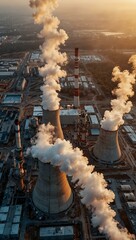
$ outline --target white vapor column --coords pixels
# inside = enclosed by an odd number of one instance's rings
[[[59,22],[58,18],[53,16],[53,12],[58,5],[58,0],[30,0],[30,6],[35,9],[34,19],[36,24],[42,24],[43,28],[38,36],[44,39],[44,44],[40,47],[42,52],[42,58],[45,65],[41,68],[39,70],[40,73],[43,78],[44,84],[41,88],[42,92],[43,92],[42,97],[42,105],[44,110],[49,110],[51,111],[58,110],[60,105],[60,98],[58,97],[58,93],[61,89],[59,81],[59,78],[64,77],[66,76],[66,72],[62,70],[60,66],[66,63],[67,62],[67,58],[66,53],[61,53],[60,50],[60,45],[63,44],[64,46],[66,39],[67,41],[68,37],[66,33],[63,29],[58,29],[59,25],[60,22]]]
[[[134,85],[136,81],[136,77],[135,70],[133,70],[131,74],[128,70],[120,71],[119,67],[115,67],[113,70],[113,76],[112,80],[113,82],[117,82],[118,84],[117,88],[113,90],[112,94],[113,94],[118,98],[111,100],[111,106],[112,110],[110,111],[105,111],[103,120],[101,122],[101,127],[106,130],[113,131],[114,131],[118,130],[119,126],[123,124],[124,122],[123,118],[124,114],[130,112],[132,106],[132,102],[130,100],[129,102],[129,97],[131,97],[134,95],[133,86]],[[134,55],[129,59],[129,63],[132,63],[134,69],[135,69],[136,63],[136,55]]]

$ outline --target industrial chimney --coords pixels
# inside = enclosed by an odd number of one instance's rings
[[[92,150],[93,157],[101,163],[112,164],[116,163],[121,157],[121,152],[120,147],[118,141],[118,131],[109,131],[101,128],[100,133],[100,134],[97,141]]]
[[[73,201],[73,195],[67,179],[65,173],[61,172],[58,167],[54,167],[49,163],[44,163],[40,161],[39,162],[39,174],[33,193],[33,201],[36,207],[40,210],[46,213],[51,214],[56,214],[64,211],[68,209],[71,205]],[[55,128],[55,137],[58,138],[64,139],[63,134],[61,127],[60,121],[59,110],[53,111],[43,110],[43,123],[47,124],[50,122]]]
[[[78,48],[75,48],[75,79],[74,94],[74,106],[75,108],[79,108],[80,106],[79,91],[79,52]]]
[[[24,188],[24,180],[23,182],[24,171],[23,164],[24,162],[22,148],[21,142],[20,129],[20,124],[18,119],[16,119],[15,122],[15,132],[16,144],[15,155],[16,163],[16,167],[14,169],[14,174],[13,172],[14,177],[17,181],[18,188],[19,190],[23,190]]]

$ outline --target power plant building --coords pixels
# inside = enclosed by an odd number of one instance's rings
[[[94,107],[91,105],[88,105],[84,106],[85,111],[89,114],[94,114],[95,112]]]
[[[60,112],[60,117],[61,123],[62,125],[66,125],[71,124],[71,125],[76,124],[74,123],[78,121],[79,111],[76,109],[62,109],[58,112]],[[35,106],[33,110],[33,117],[42,117],[43,115],[43,110],[41,106]]]
[[[41,106],[34,106],[33,113],[33,117],[42,117],[43,115],[43,111]]]
[[[5,94],[5,95],[2,103],[7,104],[19,104],[23,101],[22,100],[23,95],[21,94],[12,93],[9,93]]]
[[[20,228],[21,220],[22,209],[22,205],[15,205],[13,206],[5,206],[0,208],[0,238],[1,240],[8,239],[15,239],[15,240],[19,239]]]
[[[44,227],[40,228],[40,240],[45,240],[43,239],[50,240],[73,240],[74,238],[74,231],[72,226],[57,226],[55,227],[46,227],[46,228]]]
[[[92,128],[99,128],[100,126],[97,116],[98,115],[89,115],[89,117],[88,115],[89,119],[91,127]]]
[[[76,121],[77,123],[78,119],[79,113],[77,109],[62,109],[64,110],[60,110],[60,117],[61,123],[62,125],[75,124]]]

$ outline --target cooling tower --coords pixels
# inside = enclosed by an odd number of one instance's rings
[[[102,163],[111,164],[113,164],[121,158],[121,154],[120,147],[118,141],[118,131],[108,131],[101,128],[100,133],[100,134],[97,141],[92,150],[93,155],[95,159]]]
[[[63,172],[60,171],[58,167],[54,167],[50,164],[44,163],[40,161],[39,162],[39,174],[33,193],[33,201],[36,207],[40,210],[46,213],[51,214],[56,214],[66,210],[70,207],[73,201],[73,195],[66,176]],[[55,111],[48,111],[43,110],[43,124],[44,122],[46,124],[50,122],[54,127],[55,125],[55,137],[63,139],[63,133],[61,127],[59,114],[59,110]]]

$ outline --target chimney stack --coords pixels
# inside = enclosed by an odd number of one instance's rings
[[[20,129],[20,124],[18,119],[16,119],[15,122],[15,130],[16,146],[15,154],[16,162],[16,166],[14,170],[14,174],[13,174],[15,179],[17,179],[18,188],[19,190],[23,190],[24,189],[24,185],[23,178],[24,175],[23,162],[24,164],[23,155],[21,142]]]
[[[15,122],[15,132],[16,146],[16,156],[18,160],[19,158],[19,161],[22,161],[23,157],[22,148],[21,142],[20,129],[20,124],[18,119],[16,119]]]
[[[75,75],[74,73],[75,79],[74,94],[74,106],[75,108],[79,108],[80,106],[79,91],[79,49],[77,48],[75,48]]]
[[[40,161],[39,162],[39,174],[33,193],[33,201],[36,207],[43,212],[49,214],[57,214],[61,212],[66,211],[71,205],[73,201],[73,195],[67,179],[66,174],[60,171],[58,167],[54,167],[49,163],[44,163]],[[64,139],[63,134],[61,127],[60,121],[59,110],[53,111],[43,110],[43,123],[47,124],[50,123],[55,127],[55,137],[63,140]]]
[[[98,161],[101,163],[109,164],[113,164],[117,162],[121,157],[121,152],[118,140],[118,130],[116,131],[111,131],[105,130],[101,128],[100,133],[100,134],[97,141],[92,150],[93,157]]]

